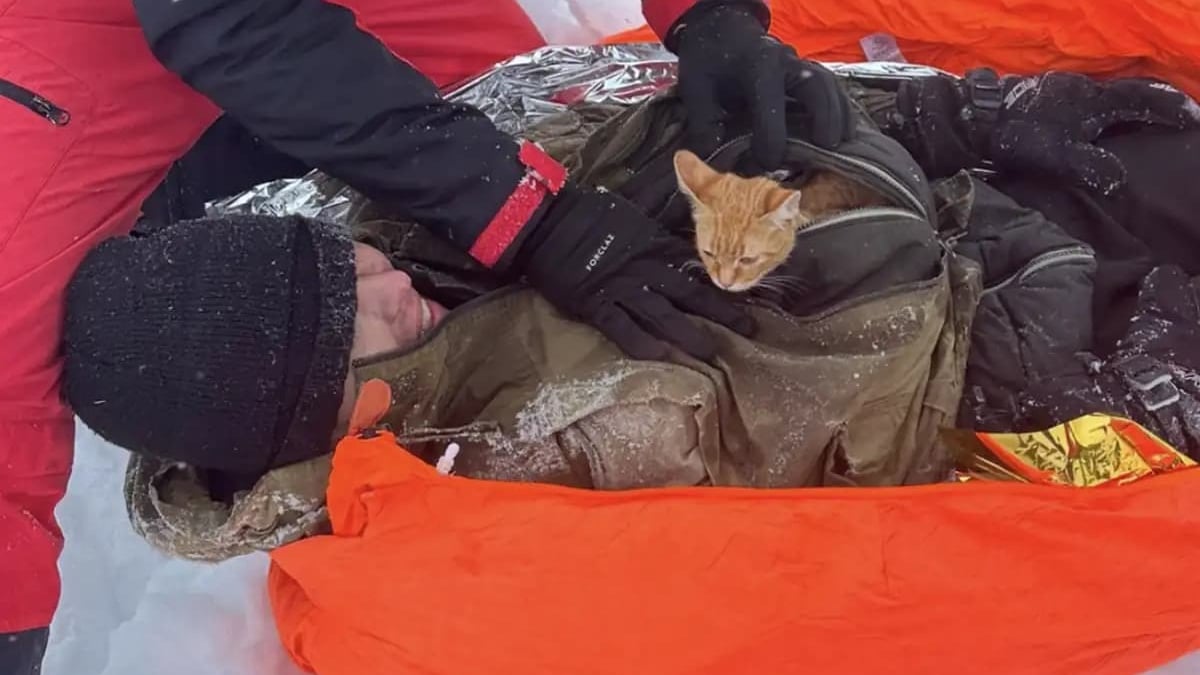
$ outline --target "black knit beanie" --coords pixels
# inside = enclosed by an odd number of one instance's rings
[[[65,393],[76,414],[100,436],[131,451],[167,458],[205,469],[253,474],[330,452],[352,345],[356,307],[354,254],[351,240],[334,226],[307,219],[245,216],[184,222],[146,236],[123,237],[104,242],[87,255],[68,288],[65,336]]]

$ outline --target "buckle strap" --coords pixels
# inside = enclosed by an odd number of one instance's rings
[[[502,257],[547,198],[560,192],[568,180],[567,169],[552,158],[539,146],[527,140],[521,143],[517,159],[526,169],[526,173],[509,197],[479,235],[469,251],[470,255],[486,267],[495,267]]]
[[[1182,396],[1180,389],[1175,385],[1173,378],[1161,362],[1146,355],[1135,355],[1115,361],[1111,367],[1122,376],[1133,394],[1147,411],[1153,413],[1178,402]]]
[[[968,129],[973,147],[985,157],[989,154],[990,138],[993,130],[998,122],[1004,102],[1003,85],[996,71],[989,68],[978,68],[968,72],[961,82],[960,86],[963,92],[964,102],[960,114]]]
[[[995,123],[1004,102],[1003,87],[997,72],[989,68],[980,68],[969,71],[965,78],[965,82],[967,90],[967,99],[969,103],[968,114],[973,118],[989,123]]]

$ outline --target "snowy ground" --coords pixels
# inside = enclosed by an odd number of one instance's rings
[[[216,566],[165,558],[132,531],[125,510],[121,489],[128,453],[104,442],[80,425],[76,450],[76,460],[67,495],[57,512],[67,542],[60,564],[63,580],[63,600],[51,631],[51,643],[44,665],[44,675],[301,675],[279,645],[268,606],[265,581],[267,566],[266,554],[242,557]]]
[[[301,675],[280,648],[269,611],[265,588],[266,555],[247,556],[214,566],[165,558],[134,534],[129,525],[121,494],[127,453],[104,442],[80,426],[76,451],[76,461],[67,496],[57,511],[67,542],[60,564],[63,581],[63,601],[53,627],[43,675]],[[612,32],[640,24],[640,0],[519,0],[551,43],[588,43]],[[1155,675],[1200,674],[1199,654]]]
[[[550,44],[592,44],[606,36],[624,29],[636,27],[643,23],[640,10],[642,0],[518,0]]]

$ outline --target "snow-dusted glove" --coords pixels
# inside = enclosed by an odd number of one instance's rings
[[[1043,170],[1107,195],[1125,182],[1125,168],[1117,157],[1093,143],[1107,131],[1118,125],[1132,123],[1180,129],[1200,126],[1200,109],[1192,99],[1169,85],[1146,79],[1122,79],[1101,83],[1079,74],[1051,72],[1033,77],[1007,77],[1002,80],[1004,95],[1000,122],[991,137],[990,156],[996,164],[1010,170]]]
[[[991,69],[976,69],[961,80],[945,77],[921,78],[903,83],[897,94],[896,113],[884,129],[898,137],[932,175],[945,175],[989,158],[999,170],[1044,173],[1105,194],[1122,186],[1126,170],[1118,158],[1094,144],[1103,134],[1122,124],[1137,124],[1179,129],[1200,127],[1200,108],[1193,99],[1163,82],[1131,77],[1102,83],[1077,73],[1050,72],[1035,76],[1008,76],[1000,79]]]
[[[633,358],[656,360],[666,357],[668,342],[699,359],[711,360],[717,347],[708,330],[689,319],[689,314],[703,317],[747,335],[754,330],[754,322],[725,295],[688,273],[683,263],[696,257],[688,241],[665,234],[658,223],[616,194],[568,185],[555,199],[519,253],[517,266],[540,292],[562,312],[592,325]]]
[[[732,116],[745,115],[753,134],[752,149],[754,158],[765,169],[776,169],[782,164],[788,132],[785,115],[788,104],[804,110],[810,118],[809,141],[829,149],[849,138],[855,126],[851,106],[835,75],[822,66],[800,58],[792,48],[766,35],[765,4],[701,2],[683,16],[669,43],[679,56],[679,94],[687,110],[688,122],[687,146],[703,156],[715,149],[725,136],[725,122]]]

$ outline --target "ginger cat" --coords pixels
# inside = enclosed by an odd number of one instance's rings
[[[767,177],[746,178],[715,170],[689,150],[679,150],[673,157],[679,188],[691,204],[696,234],[696,243],[702,264],[716,287],[732,292],[744,292],[758,285],[788,259],[794,247],[796,233],[820,218],[855,208],[889,205],[888,200],[873,190],[831,171],[816,170],[799,188],[788,188]]]

